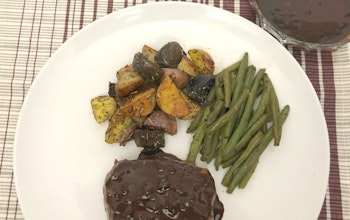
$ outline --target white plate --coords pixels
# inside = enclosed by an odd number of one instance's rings
[[[265,66],[276,87],[280,100],[281,106],[287,104],[291,105],[291,112],[285,124],[280,148],[270,147],[264,152],[257,170],[246,188],[229,195],[220,184],[224,171],[216,172],[211,164],[209,168],[215,179],[219,196],[225,207],[224,220],[272,220],[276,219],[293,220],[306,220],[317,219],[326,191],[329,167],[329,140],[325,121],[320,104],[311,84],[302,69],[288,51],[269,35],[254,24],[232,13],[220,9],[199,4],[185,3],[156,3],[131,7],[111,14],[89,25],[67,41],[46,64],[36,79],[28,94],[20,116],[15,141],[14,167],[17,190],[22,210],[27,220],[68,220],[106,219],[103,202],[102,187],[105,175],[112,166],[114,159],[135,159],[139,151],[132,142],[125,147],[103,143],[106,124],[98,125],[93,118],[90,106],[90,99],[95,96],[106,94],[109,81],[115,81],[115,73],[117,69],[131,62],[134,54],[145,44],[158,48],[169,41],[179,41],[185,50],[196,47],[205,49],[212,55],[216,62],[217,71],[241,58],[245,51],[249,52],[251,62],[259,68]],[[187,123],[179,123],[179,133],[175,136],[166,138],[166,151],[185,159],[191,139],[190,135],[185,134]],[[202,162],[197,165],[206,166]]]

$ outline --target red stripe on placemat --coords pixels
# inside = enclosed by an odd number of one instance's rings
[[[53,27],[52,31],[50,44],[49,51],[49,52],[50,57],[52,53],[53,43],[54,35],[56,23],[56,14],[57,10],[58,0],[56,0],[55,5],[54,15],[53,20]]]
[[[343,220],[342,209],[341,191],[339,170],[338,155],[337,141],[336,118],[336,93],[335,89],[334,80],[333,61],[331,52],[321,52],[321,56],[323,72],[323,78],[325,98],[324,103],[324,111],[329,133],[330,143],[330,158],[331,156],[330,165],[329,192],[330,202],[330,212],[332,220]]]
[[[113,0],[108,0],[108,4],[107,11],[108,14],[112,12],[113,10]]]
[[[95,0],[94,2],[93,15],[93,19],[91,20],[95,21],[97,17],[97,12],[98,0]]]
[[[320,98],[320,93],[319,74],[318,59],[318,55],[316,50],[315,50],[305,53],[305,71],[313,86],[316,92],[318,97]]]
[[[234,1],[230,0],[223,0],[223,9],[228,10],[226,11],[234,12]]]
[[[82,29],[84,21],[85,6],[85,0],[82,0],[81,7],[80,16],[79,29]]]
[[[214,6],[216,7],[220,7],[221,4],[219,3],[222,1],[218,0],[214,0]]]
[[[69,14],[70,10],[70,5],[71,1],[69,0],[67,1],[66,10],[65,23],[63,37],[63,42],[65,42],[67,40],[68,30]]]
[[[322,206],[321,211],[319,215],[318,220],[327,220],[327,213],[326,202],[326,198],[325,198]]]
[[[245,18],[253,22],[254,23],[256,23],[256,15],[251,6],[248,0],[240,0],[240,15]]]
[[[31,78],[31,80],[30,84],[32,84],[35,77],[36,71],[36,64],[38,55],[39,47],[39,39],[41,39],[40,36],[41,29],[43,18],[44,11],[44,7],[45,1],[43,1],[41,7],[41,11],[39,23],[38,31],[36,39],[37,39],[36,46],[35,54],[33,64],[33,70]],[[29,56],[27,62],[26,66],[28,66],[28,64]],[[34,24],[34,20],[33,18],[33,22]],[[33,28],[32,31],[33,33]]]

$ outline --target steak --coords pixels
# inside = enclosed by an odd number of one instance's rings
[[[218,220],[222,218],[224,208],[217,195],[213,178],[207,169],[201,168],[183,161],[173,155],[158,150],[149,154],[145,152],[140,154],[138,159],[134,160],[126,160],[116,161],[113,167],[106,177],[104,187],[104,198],[105,206],[109,220],[152,220],[174,219],[189,220],[213,219]]]

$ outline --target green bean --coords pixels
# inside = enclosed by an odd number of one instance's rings
[[[227,71],[223,71],[223,76],[224,92],[224,96],[225,106],[227,109],[230,105],[231,100],[232,84],[232,75],[231,73]]]
[[[256,133],[254,137],[250,140],[248,145],[247,146],[240,155],[240,156],[231,167],[229,171],[232,170],[232,174],[242,163],[250,154],[255,147],[260,143],[262,138],[263,138],[263,134],[260,130],[258,133]]]
[[[206,161],[208,159],[210,151],[211,145],[212,143],[213,135],[205,135],[202,148],[202,155],[201,159],[202,161]]]
[[[256,99],[258,86],[259,88],[260,81],[264,75],[265,69],[260,69],[254,79],[253,84],[251,88],[251,92],[246,102],[243,113],[238,125],[227,144],[227,147],[225,148],[224,155],[231,151],[231,150],[238,142],[246,130],[251,114],[253,111],[253,107]]]
[[[225,68],[223,71],[226,71],[231,73],[239,69],[239,68],[241,64],[241,61],[242,60],[238,61]]]
[[[208,126],[209,125],[212,124],[219,116],[222,110],[223,109],[225,104],[222,100],[219,99],[214,103],[212,111],[210,113],[206,122]]]
[[[239,158],[241,153],[242,153],[243,150],[242,150],[238,152],[227,160],[222,162],[221,164],[222,168],[225,168],[233,165],[235,161]]]
[[[213,136],[211,146],[208,157],[206,161],[208,163],[210,163],[214,157],[215,155],[216,150],[219,143],[219,141],[220,131],[217,131]]]
[[[209,92],[206,98],[205,103],[206,105],[210,105],[215,99],[216,98],[215,93],[215,86],[213,86]]]
[[[259,119],[264,113],[269,102],[270,98],[270,94],[271,88],[269,84],[265,84],[264,87],[264,89],[261,98],[257,107],[253,113],[253,114],[250,120],[248,127],[249,127]]]
[[[255,77],[256,69],[257,68],[253,65],[251,65],[247,67],[246,75],[244,81],[244,87],[250,89],[251,89],[252,84]]]
[[[223,77],[222,74],[217,74],[215,77],[215,81],[214,85],[215,89],[215,94],[217,99],[224,100],[225,98],[224,92],[222,86],[223,81]]]
[[[227,192],[231,194],[236,187],[242,180],[247,173],[251,169],[258,160],[260,156],[264,151],[267,147],[274,137],[274,132],[272,127],[270,127],[263,138],[260,143],[241,165],[233,177],[228,187]],[[289,105],[286,105],[282,110],[280,114],[282,124],[283,124],[288,116],[290,109]]]
[[[258,119],[244,134],[235,146],[230,149],[225,155],[223,159],[223,161],[229,160],[229,158],[234,156],[235,155],[245,146],[256,133],[257,132],[267,123],[267,115],[265,114]]]
[[[193,119],[186,131],[187,133],[191,133],[195,131],[198,126],[199,126],[202,121],[204,114],[209,114],[210,112],[210,106],[206,106],[205,108],[201,110],[199,114]],[[206,112],[208,113],[205,113]]]
[[[210,135],[212,135],[219,129],[226,125],[230,120],[234,120],[237,115],[239,109],[241,105],[242,105],[249,95],[249,93],[250,93],[248,89],[244,89],[242,93],[237,101],[226,113],[216,120],[213,124],[209,126],[207,133]]]
[[[244,87],[244,81],[245,75],[248,65],[248,53],[245,53],[241,61],[241,63],[238,70],[237,77],[237,81],[233,95],[231,103],[234,104],[238,99]]]
[[[256,168],[258,164],[258,161],[256,161],[250,169],[245,175],[241,181],[238,186],[240,189],[244,189],[251,178],[253,174],[254,173]]]
[[[264,81],[270,85],[271,86],[270,97],[269,103],[271,112],[272,120],[273,124],[272,124],[274,132],[274,145],[277,146],[279,145],[282,133],[282,126],[280,116],[280,110],[279,103],[273,84],[267,74],[264,78]]]
[[[262,132],[258,132],[250,141],[248,145],[243,151],[240,155],[239,157],[230,168],[227,172],[222,182],[225,185],[227,185],[233,177],[233,174],[237,169],[249,156],[255,147],[259,145],[260,143],[263,137],[263,136]]]
[[[196,158],[200,150],[204,136],[206,135],[206,132],[207,126],[205,122],[210,112],[210,108],[208,105],[204,110],[202,119],[199,125],[195,131],[192,142],[191,142],[189,151],[187,157],[186,161],[190,163],[195,163]]]

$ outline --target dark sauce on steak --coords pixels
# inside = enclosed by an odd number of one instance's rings
[[[262,13],[269,22],[281,31],[298,40],[313,43],[327,44],[339,42],[345,40],[346,37],[350,38],[350,0],[256,0],[259,8]]]
[[[173,155],[158,150],[152,154],[141,153],[137,160],[127,160],[117,161],[112,169],[107,176],[104,187],[105,203],[108,216],[110,220],[119,219],[134,219],[151,220],[174,219],[189,220],[212,219],[218,220],[222,218],[224,207],[217,197],[214,181],[208,170],[187,163],[182,161]]]

